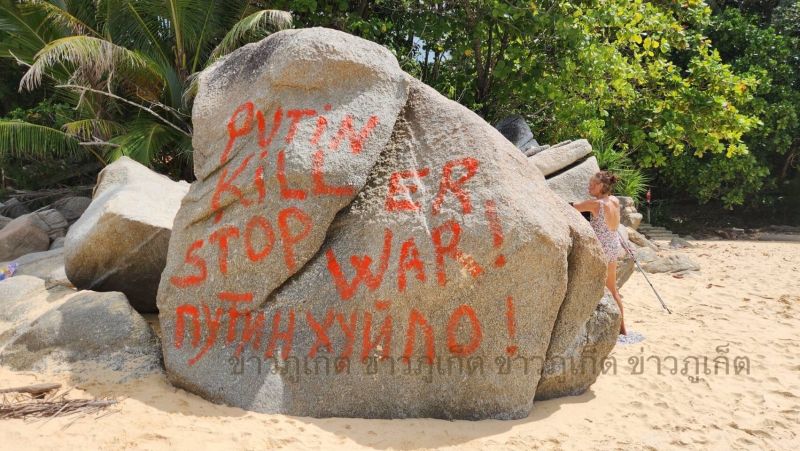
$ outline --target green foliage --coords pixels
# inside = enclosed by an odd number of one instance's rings
[[[78,144],[77,140],[56,129],[20,121],[0,121],[0,158],[6,157],[6,153],[13,157],[31,156],[41,158],[45,156],[59,156],[74,155],[78,150]]]
[[[601,165],[621,174],[620,192],[638,198],[649,183],[666,196],[688,196],[702,203],[717,198],[730,208],[751,201],[766,202],[764,194],[777,193],[796,179],[800,150],[800,8],[798,0],[756,1],[713,0],[652,1],[638,0],[465,0],[443,1],[381,0],[279,0],[275,2],[175,0],[159,2],[123,0],[27,1],[0,0],[0,54],[32,65],[22,79],[23,87],[74,85],[54,91],[76,111],[74,119],[55,126],[66,139],[74,139],[106,161],[126,154],[170,174],[191,177],[191,101],[196,88],[196,74],[210,63],[239,46],[295,22],[299,26],[325,26],[349,32],[384,45],[394,53],[403,69],[492,122],[518,112],[529,121],[539,142],[554,142],[582,137],[593,143]]]
[[[593,143],[593,150],[596,158],[601,169],[609,171],[617,175],[619,179],[615,187],[615,194],[633,198],[635,202],[639,203],[642,199],[647,190],[650,180],[643,170],[637,168],[629,154],[615,149],[615,141],[600,140]]]
[[[0,57],[18,61],[28,69],[19,82],[20,89],[29,90],[46,87],[74,109],[72,120],[42,124],[4,122],[0,124],[0,149],[15,156],[56,156],[80,151],[105,163],[125,155],[177,177],[191,178],[191,112],[195,75],[215,59],[248,42],[262,38],[272,31],[291,26],[291,15],[287,12],[264,9],[260,2],[183,0],[149,1],[117,0],[79,1],[0,0]]]
[[[404,1],[348,2],[320,1],[280,2],[277,6],[295,11],[297,24],[335,27],[378,41],[393,50],[405,70],[493,122],[509,114],[518,113],[527,118],[540,142],[552,142],[583,137],[593,142],[614,141],[619,151],[628,156],[632,168],[647,169],[657,182],[704,201],[723,196],[729,205],[739,204],[759,187],[763,175],[739,174],[751,159],[744,136],[760,124],[756,113],[748,106],[759,83],[756,74],[732,70],[703,33],[711,21],[711,9],[701,0],[674,2],[631,0],[538,1],[464,0],[452,2],[420,2]],[[709,162],[730,177],[704,178],[702,170]],[[632,174],[630,191],[639,192],[637,187]],[[680,159],[679,170],[667,166]],[[740,184],[742,178],[754,178],[750,183]]]
[[[766,193],[779,191],[786,180],[797,176],[797,169],[800,164],[800,23],[796,19],[800,19],[800,2],[774,9],[759,9],[743,14],[738,8],[730,7],[722,10],[714,17],[710,35],[717,43],[721,54],[736,69],[759,79],[759,84],[753,91],[753,99],[744,110],[761,118],[762,124],[743,138],[751,153],[748,159],[741,161],[734,167],[712,169],[715,176],[729,177],[738,186],[728,194],[741,196],[764,187]],[[762,196],[761,202],[771,202]]]

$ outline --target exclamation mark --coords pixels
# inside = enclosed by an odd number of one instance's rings
[[[515,311],[513,298],[510,295],[506,300],[506,313],[507,327],[509,332],[509,336],[512,343],[516,342],[515,341],[516,333],[516,328]],[[506,351],[510,356],[514,356],[517,352],[518,348],[516,344],[512,344],[507,347]]]
[[[493,246],[498,249],[502,246],[504,239],[502,228],[499,220],[495,203],[492,199],[485,202],[485,209],[487,218],[493,238]],[[503,267],[505,264],[505,258],[503,254],[499,254],[494,261],[494,267]]]

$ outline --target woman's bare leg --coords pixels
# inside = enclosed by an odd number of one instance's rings
[[[620,334],[627,335],[624,323],[624,318],[622,301],[616,285],[616,270],[617,262],[613,261],[608,264],[606,286],[617,304],[620,311],[621,322],[620,329]]]

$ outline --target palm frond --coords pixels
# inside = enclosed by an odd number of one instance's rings
[[[21,121],[0,121],[0,157],[7,155],[18,157],[27,157],[42,158],[46,157],[76,155],[79,151],[79,143],[76,138],[59,130],[39,125]]]
[[[98,119],[84,119],[70,122],[63,125],[62,129],[66,134],[71,135],[83,141],[87,141],[96,138],[104,140],[108,140],[125,132],[125,127],[117,122],[108,120]]]
[[[0,0],[0,57],[15,57],[27,63],[31,62],[36,52],[52,39],[62,36],[57,30],[45,23],[45,17],[42,12],[29,3],[21,3],[11,0]]]
[[[90,34],[96,37],[100,36],[98,32],[68,11],[55,4],[39,0],[30,2],[39,7],[45,14],[45,19],[53,24],[64,28],[78,35]]]
[[[161,123],[145,119],[139,119],[130,124],[126,133],[112,140],[112,142],[119,145],[109,156],[112,157],[125,155],[145,165],[150,166],[158,155],[171,143],[177,140],[175,132]]]
[[[265,37],[271,30],[281,30],[291,27],[292,23],[292,18],[291,13],[279,10],[260,10],[248,16],[236,23],[212,52],[207,64],[211,64],[215,60],[248,42]]]
[[[145,72],[150,76],[159,78],[158,72],[153,69],[151,61],[136,52],[103,39],[87,36],[70,36],[50,42],[36,54],[34,62],[23,77],[20,83],[21,88],[32,90],[40,85],[43,77],[54,65],[67,63],[75,66],[75,73],[90,73],[97,77],[117,71],[134,77],[137,72]]]

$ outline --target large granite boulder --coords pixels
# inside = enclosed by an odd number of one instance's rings
[[[497,131],[471,112],[402,72],[392,54],[378,45],[329,29],[286,30],[239,49],[201,74],[193,113],[196,179],[176,216],[158,298],[165,364],[171,382],[208,399],[259,411],[311,416],[482,418],[522,418],[530,411],[545,360],[576,352],[601,298],[605,268],[600,247],[587,222],[548,188],[541,173]]]
[[[46,222],[42,219],[38,213],[29,213],[13,220],[0,230],[0,261],[10,261],[29,253],[44,251],[48,250],[50,243],[50,237],[48,233],[53,231]],[[41,215],[47,217],[51,215]]]
[[[189,186],[186,182],[175,182],[126,157],[122,157],[102,170],[98,177],[91,204],[83,214],[70,228],[64,243],[65,271],[70,281],[78,288],[100,291],[119,291],[125,294],[133,307],[140,312],[156,312],[156,293],[165,263],[170,234],[174,217]]]
[[[68,371],[82,365],[95,365],[107,370],[120,370],[119,380],[138,376],[155,371],[161,371],[160,354],[160,342],[144,318],[132,309],[124,295],[118,292],[100,293],[89,291],[78,292],[62,287],[46,288],[44,280],[22,275],[0,283],[0,335],[0,364],[16,370],[51,371]]]

